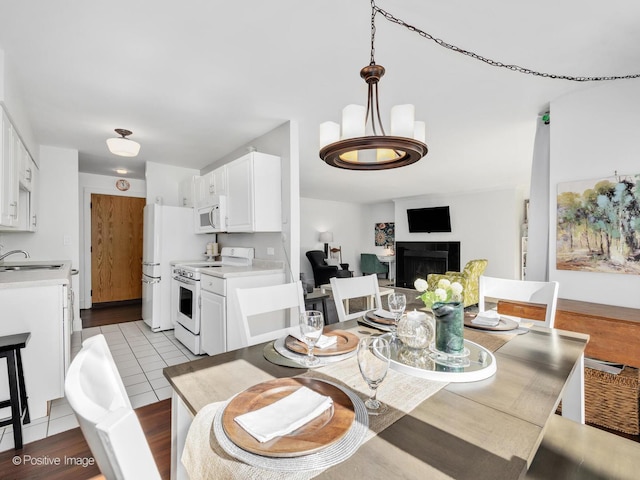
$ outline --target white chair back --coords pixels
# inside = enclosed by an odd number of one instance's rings
[[[554,324],[556,311],[558,290],[558,282],[554,281],[547,282],[535,281],[527,281],[480,276],[479,285],[479,300],[478,307],[480,311],[485,311],[485,297],[494,298],[500,300],[507,300],[547,305],[544,322],[532,319],[526,319],[536,324],[552,328]]]
[[[127,480],[135,478],[142,478],[153,480],[161,478],[145,436],[131,404],[104,337],[100,334],[83,341],[83,347],[70,364],[65,381],[65,395],[78,420],[80,427],[102,473],[107,479]]]
[[[371,275],[345,278],[332,277],[330,280],[332,296],[334,300],[339,321],[341,322],[360,317],[370,308],[382,308],[382,305],[377,275],[372,273]],[[375,306],[371,306],[367,299],[367,305],[364,310],[346,313],[345,302],[351,299],[360,297],[371,298],[375,298]]]
[[[292,283],[243,289],[236,289],[235,294],[238,304],[242,322],[246,345],[249,346],[273,340],[287,334],[291,328],[299,329],[299,314],[305,311],[305,306],[301,281]],[[257,322],[252,322],[250,317],[262,315],[258,321],[264,323],[264,328]],[[279,323],[283,325],[279,328],[275,329],[270,328],[270,323]],[[287,312],[289,312],[291,325],[285,326]],[[273,316],[263,316],[270,313],[281,313],[285,315]]]

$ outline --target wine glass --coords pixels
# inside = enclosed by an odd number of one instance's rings
[[[364,402],[370,415],[378,415],[386,412],[387,406],[376,399],[377,389],[386,376],[388,369],[390,360],[390,346],[388,340],[382,336],[370,336],[360,339],[357,351],[357,358],[360,371],[362,376],[367,383],[372,392],[369,399]]]
[[[301,313],[299,323],[301,336],[308,348],[308,354],[302,362],[304,365],[309,367],[317,365],[320,361],[318,358],[313,355],[313,352],[315,345],[321,336],[324,328],[324,320],[323,313],[319,311],[310,310]]]
[[[392,333],[393,339],[397,338],[397,325],[399,320],[404,312],[406,305],[406,296],[402,293],[397,293],[395,292],[388,295],[388,302],[389,310],[395,317],[394,321],[394,325],[392,329]]]

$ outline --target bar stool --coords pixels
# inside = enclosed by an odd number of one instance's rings
[[[30,337],[30,332],[10,335],[0,337],[0,358],[6,358],[9,383],[10,397],[8,400],[0,401],[0,408],[11,407],[11,417],[0,421],[0,427],[8,425],[12,425],[14,438],[14,448],[19,449],[23,448],[22,429],[22,423],[26,424],[30,423],[30,419],[24,378],[21,354],[21,349],[25,347]]]

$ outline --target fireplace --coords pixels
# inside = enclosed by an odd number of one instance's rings
[[[396,242],[396,286],[406,288],[413,288],[414,281],[418,278],[422,278],[426,280],[427,276],[432,273],[444,273],[447,271],[460,271],[460,242]]]

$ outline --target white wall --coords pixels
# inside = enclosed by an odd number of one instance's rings
[[[551,104],[550,232],[549,265],[549,278],[559,282],[559,296],[563,298],[635,308],[640,308],[640,276],[634,275],[557,270],[555,266],[557,189],[558,183],[580,180],[587,180],[614,176],[616,171],[620,174],[640,174],[640,147],[638,141],[640,129],[640,83],[636,81],[619,81],[560,98]]]
[[[128,191],[121,191],[116,188],[116,182],[120,177],[80,173],[78,177],[79,223],[81,253],[80,258],[80,274],[79,303],[81,309],[91,308],[92,304],[91,297],[91,286],[92,282],[91,271],[91,194],[115,195],[142,198],[146,196],[145,180],[128,179],[131,186]]]
[[[301,266],[301,271],[308,280],[314,279],[311,266],[305,254],[310,250],[324,250],[324,243],[319,241],[319,233],[327,231],[332,232],[334,241],[330,243],[329,247],[341,247],[343,263],[349,263],[349,270],[354,271],[354,275],[360,275],[360,253],[373,252],[373,224],[369,225],[368,219],[372,216],[370,207],[360,204],[301,198],[301,214],[299,258]],[[367,241],[367,233],[370,229],[370,242]]]
[[[297,122],[289,121],[244,145],[202,169],[201,174],[207,173],[246,154],[252,146],[256,151],[279,156],[281,160],[282,225],[282,233],[240,233],[218,234],[218,241],[221,246],[253,247],[255,251],[255,258],[262,259],[283,261],[290,264],[290,270],[294,279],[298,279],[300,270],[300,261],[295,252],[299,252],[300,238],[300,202],[299,179],[299,134]],[[267,248],[274,248],[275,255],[267,254]]]
[[[26,232],[4,233],[0,236],[0,241],[4,246],[4,250],[19,249],[27,250],[33,260],[60,260],[71,261],[72,268],[78,269],[80,245],[79,232],[79,204],[77,192],[78,178],[78,152],[74,150],[43,146],[39,152],[40,160],[38,196],[38,231],[33,233]],[[79,282],[78,275],[74,275],[71,280],[75,298],[74,309],[74,330],[79,322]]]
[[[461,241],[461,269],[469,260],[483,258],[489,260],[485,273],[489,276],[520,279],[520,226],[523,220],[524,195],[520,189],[470,192],[462,194],[440,195],[428,195],[417,197],[395,199],[395,223],[396,241]],[[406,210],[412,208],[446,206],[450,207],[452,233],[409,233]]]
[[[16,80],[12,74],[13,70],[7,58],[2,50],[0,50],[0,103],[4,104],[8,115],[12,124],[37,165],[39,165],[39,146],[36,142],[31,125],[26,112],[22,98],[22,93],[20,89],[20,83]]]
[[[172,206],[183,206],[179,194],[179,184],[184,180],[200,174],[199,170],[192,169],[150,162],[146,162],[145,166],[146,192],[147,204],[156,203]]]

